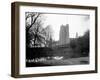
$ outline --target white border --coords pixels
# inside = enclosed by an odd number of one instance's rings
[[[44,7],[28,6],[20,6],[20,11],[19,15],[20,14],[19,18],[20,24],[19,29],[20,27],[19,31],[20,29],[20,44],[19,42],[20,46],[19,45],[20,49],[19,54],[20,59],[19,57],[20,60],[19,64],[20,64],[19,68],[20,70],[19,69],[20,72],[18,73],[23,74],[34,74],[47,73],[62,72],[69,72],[80,71],[95,70],[95,11],[93,10],[80,9],[76,9],[60,8]],[[63,14],[77,14],[90,15],[90,27],[91,25],[90,30],[90,64],[88,65],[77,65],[71,66],[73,65],[69,66],[58,66],[42,67],[36,67],[26,68],[25,65],[25,41],[26,41],[25,36],[25,12],[42,12],[47,13],[45,12],[52,13],[59,13],[59,12]]]

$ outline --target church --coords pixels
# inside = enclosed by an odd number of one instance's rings
[[[61,25],[60,29],[59,40],[59,45],[69,44],[70,43],[69,32],[69,24],[65,24],[67,25]]]

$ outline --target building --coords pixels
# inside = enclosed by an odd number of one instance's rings
[[[48,25],[45,29],[46,35],[45,33],[46,39],[46,40],[50,40],[52,38],[53,32],[53,31],[50,25]]]
[[[59,37],[60,35],[59,40],[59,45],[69,44],[70,43],[69,32],[69,25],[67,24],[65,25],[61,25],[60,30],[60,32]]]
[[[48,25],[45,29],[45,37],[46,45],[44,46],[48,47],[51,47],[52,45],[53,33],[53,31],[50,25]]]
[[[76,32],[76,38],[78,38],[78,32]]]

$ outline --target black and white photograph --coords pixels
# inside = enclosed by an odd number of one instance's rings
[[[90,61],[89,57],[90,51],[90,35],[89,37],[90,31],[90,17],[89,15],[75,14],[65,14],[49,13],[31,12],[25,12],[25,17],[26,41],[26,67],[35,67],[52,66],[58,66],[67,65],[65,66],[72,65],[88,65]]]
[[[97,73],[97,7],[93,6],[70,5],[52,4],[37,3],[19,2],[14,2],[16,3],[12,3],[12,57],[11,55],[12,61],[12,76],[17,77],[29,77],[50,76],[61,75],[78,74],[93,73]]]

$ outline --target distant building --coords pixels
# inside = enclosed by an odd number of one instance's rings
[[[45,37],[46,45],[44,46],[48,47],[51,47],[52,45],[53,32],[53,31],[50,25],[48,25],[45,29]]]
[[[60,32],[59,37],[60,35],[59,41],[59,45],[69,44],[70,43],[69,32],[69,25],[67,24],[65,25],[61,25],[60,30]]]
[[[46,40],[50,40],[52,37],[53,32],[51,26],[49,24],[45,29],[46,35],[45,33],[46,39]]]
[[[76,31],[76,38],[78,38],[78,33]]]

